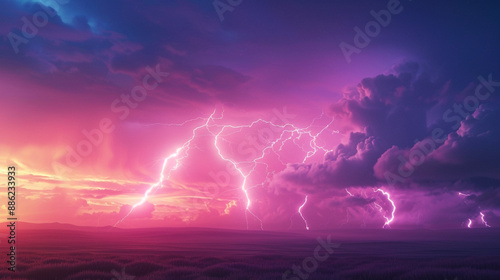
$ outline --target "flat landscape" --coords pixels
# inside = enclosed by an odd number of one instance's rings
[[[202,279],[416,279],[500,279],[500,228],[450,230],[396,230],[386,229],[291,232],[281,232],[188,228],[123,229],[108,227],[79,227],[61,224],[18,224],[16,273],[9,272],[5,264],[0,274],[1,279]],[[300,268],[297,274],[292,270],[294,265]],[[320,243],[333,245],[324,247]]]

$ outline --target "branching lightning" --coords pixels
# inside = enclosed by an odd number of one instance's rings
[[[376,192],[381,192],[385,197],[386,195],[387,199],[392,205],[391,217],[390,218],[385,216],[385,214],[383,214],[384,209],[383,208],[379,203],[375,202],[369,205],[373,208],[371,209],[376,208],[383,216],[386,221],[382,227],[384,228],[386,227],[390,227],[390,223],[395,219],[395,215],[396,207],[394,201],[390,198],[390,193],[379,188],[378,189],[374,188],[373,191]],[[354,197],[354,195],[346,188],[345,190],[349,196]],[[365,198],[366,196],[366,192],[363,192],[364,196]]]
[[[172,171],[176,170],[180,165],[182,159],[186,158],[191,147],[190,146],[191,143],[195,138],[197,130],[208,126],[209,122],[214,119],[213,118],[215,111],[206,120],[204,124],[197,127],[193,129],[192,137],[187,141],[173,153],[164,159],[159,178],[159,180],[148,188],[143,196],[140,201],[133,205],[129,212],[120,220],[113,226],[115,226],[122,222],[126,218],[132,213],[135,208],[141,205],[146,202],[149,195],[152,191],[158,188],[163,188],[163,180],[169,180],[171,175]],[[168,164],[170,160],[174,160],[175,164],[171,169],[167,169]],[[166,171],[166,176],[164,175]]]
[[[333,122],[333,119],[317,133],[313,133],[312,128],[314,122],[322,117],[314,119],[308,127],[304,128],[300,128],[290,123],[286,123],[279,125],[272,122],[261,119],[256,120],[246,125],[219,124],[215,121],[223,120],[223,111],[220,117],[214,118],[216,110],[206,119],[200,117],[186,121],[180,124],[163,124],[167,126],[182,126],[188,123],[199,120],[204,120],[203,124],[194,128],[192,134],[191,138],[178,148],[164,160],[158,181],[150,186],[139,201],[133,205],[128,214],[118,221],[115,226],[123,221],[139,206],[146,202],[151,193],[155,190],[163,187],[163,181],[169,181],[171,175],[181,164],[182,160],[188,157],[188,152],[192,148],[191,143],[195,140],[197,131],[203,129],[207,129],[214,137],[214,146],[217,151],[219,158],[232,164],[243,180],[240,188],[244,195],[246,200],[245,211],[246,220],[248,229],[248,221],[247,212],[260,222],[261,230],[263,227],[262,220],[255,214],[251,210],[252,200],[248,190],[252,187],[247,186],[248,179],[256,169],[259,164],[268,165],[262,161],[268,152],[272,152],[278,155],[280,159],[278,152],[282,151],[285,144],[290,141],[304,152],[305,155],[302,161],[304,163],[310,158],[319,153],[323,153],[323,156],[332,150],[320,145],[317,141],[319,136],[329,128]],[[222,141],[227,141],[224,137],[224,133],[228,130],[234,130],[238,131],[245,128],[252,128],[257,124],[265,124],[281,130],[281,134],[273,141],[269,141],[259,156],[249,162],[245,161],[239,162],[224,155],[219,144]],[[297,141],[302,137],[309,137],[309,145],[308,149],[301,147]],[[305,201],[298,211],[306,224],[306,229],[309,229],[308,225],[301,212],[302,208],[307,203],[307,195]],[[250,164],[249,170],[244,170],[243,166]]]

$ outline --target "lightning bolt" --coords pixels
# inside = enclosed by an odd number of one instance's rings
[[[263,229],[263,223],[261,219],[251,211],[252,201],[249,193],[249,189],[256,186],[247,186],[248,179],[256,169],[260,163],[268,167],[266,163],[262,161],[268,152],[272,152],[276,154],[281,161],[279,153],[285,144],[290,141],[304,152],[305,156],[302,161],[304,163],[319,152],[322,152],[324,156],[333,150],[325,147],[317,143],[318,137],[332,125],[333,119],[317,133],[313,133],[312,128],[314,122],[322,118],[323,114],[319,117],[313,120],[309,126],[305,128],[300,128],[290,123],[279,125],[272,122],[261,119],[256,120],[246,125],[239,125],[217,124],[216,121],[223,119],[223,110],[220,117],[215,118],[216,109],[212,114],[206,119],[200,117],[177,124],[163,124],[167,126],[180,126],[201,119],[205,121],[203,124],[194,128],[192,134],[191,138],[178,148],[174,152],[164,159],[160,174],[158,181],[149,186],[140,200],[134,204],[128,213],[113,226],[116,226],[122,222],[139,206],[146,202],[151,193],[156,190],[163,187],[163,181],[169,181],[172,172],[178,169],[181,164],[182,160],[186,158],[191,148],[191,144],[196,137],[197,130],[206,129],[214,136],[214,146],[217,151],[219,158],[230,163],[243,179],[240,189],[241,189],[246,199],[245,214],[248,229],[248,213],[259,221],[261,229]],[[281,133],[277,139],[273,141],[269,141],[258,157],[249,162],[245,161],[239,162],[224,155],[219,145],[220,141],[226,141],[223,136],[224,132],[230,129],[240,131],[245,128],[251,128],[260,123],[264,124],[281,129]],[[307,150],[299,145],[298,141],[302,137],[309,137],[309,147]],[[251,168],[247,171],[243,170],[243,165],[250,163]],[[305,220],[300,211],[303,207],[299,207],[299,215]],[[213,131],[218,128],[218,132]],[[303,205],[307,202],[307,197]],[[306,224],[306,229],[309,229]]]
[[[307,194],[305,197],[305,199],[302,205],[298,208],[298,212],[303,220],[305,225],[305,227],[308,231],[310,229],[308,225],[307,221],[303,215],[302,210],[305,205],[306,205],[308,198]]]
[[[323,156],[332,151],[316,143],[317,139],[324,131],[328,129],[333,122],[333,119],[316,134],[312,133],[311,128],[316,120],[320,119],[323,115],[313,120],[309,126],[305,128],[299,128],[289,122],[282,125],[278,125],[266,120],[260,119],[257,120],[248,125],[242,125],[238,126],[232,125],[224,125],[217,135],[216,133],[214,145],[218,152],[220,158],[232,164],[236,170],[240,173],[243,178],[243,182],[241,188],[247,200],[246,211],[256,218],[260,223],[262,230],[263,226],[262,220],[257,217],[251,210],[250,212],[251,201],[246,184],[248,178],[255,170],[259,163],[266,165],[265,163],[261,162],[268,151],[273,152],[280,158],[278,152],[282,150],[286,142],[291,141],[298,147],[302,149],[306,154],[302,162],[305,163],[307,159],[313,156],[320,151],[324,152]],[[218,144],[220,138],[225,129],[235,129],[237,130],[252,127],[259,123],[263,123],[273,127],[283,129],[280,135],[275,141],[269,141],[268,145],[263,149],[261,155],[251,161],[252,168],[245,174],[242,169],[237,166],[248,162],[237,162],[228,158],[224,157]],[[295,142],[304,135],[308,136],[312,139],[309,142],[310,151],[306,151]],[[248,229],[248,220],[246,215],[247,225]],[[303,219],[304,219],[301,213],[299,213]],[[275,148],[280,144],[278,149]],[[290,136],[286,137],[287,133]],[[308,229],[307,224],[306,227]]]
[[[384,215],[384,217],[386,220],[385,224],[384,224],[383,228],[388,227],[390,227],[390,223],[394,220],[395,216],[396,207],[394,202],[390,197],[390,193],[382,190],[383,189],[376,189],[375,192],[380,192],[387,197],[388,201],[392,204],[393,209],[391,214],[391,218],[389,218]]]
[[[349,211],[348,211],[349,209],[347,208],[345,209],[346,213],[346,222],[343,224],[347,224],[349,221]],[[350,193],[346,187],[345,190],[347,193],[348,194],[352,197],[354,196],[351,192]]]
[[[381,189],[375,189],[374,187],[373,191],[376,192],[380,192],[385,196],[386,196],[388,201],[391,203],[393,208],[391,214],[391,218],[387,217],[383,214],[382,214],[384,218],[386,221],[383,226],[383,228],[388,227],[390,228],[390,223],[395,219],[395,215],[396,207],[394,201],[390,198],[390,193],[385,191]],[[383,211],[383,207],[379,204],[377,202],[373,202],[373,205],[369,204],[373,208],[371,209],[376,208],[381,214]],[[354,196],[346,187],[345,191],[352,197],[354,197]],[[362,192],[364,193],[364,197],[367,197],[366,192]]]
[[[187,141],[173,153],[164,159],[160,174],[159,180],[153,184],[148,188],[139,202],[135,203],[127,214],[114,225],[115,227],[131,214],[135,208],[143,204],[147,199],[152,191],[158,188],[163,188],[163,180],[169,180],[171,175],[172,171],[176,170],[180,165],[182,159],[186,158],[191,147],[190,146],[191,142],[195,139],[196,133],[198,130],[208,126],[209,122],[212,120],[215,113],[215,109],[214,112],[207,118],[205,123],[193,129],[192,137]],[[174,160],[175,164],[172,168],[168,169],[167,167],[170,160]],[[167,173],[165,177],[165,172]]]
[[[486,221],[484,217],[485,215],[481,212],[480,211],[481,219],[483,223],[486,227],[491,227]]]
[[[247,226],[247,230],[248,228],[248,220],[247,213],[249,213],[257,219],[260,223],[261,229],[263,229],[263,225],[262,220],[255,215],[250,209],[251,204],[251,200],[247,189],[246,184],[248,178],[255,169],[256,167],[256,163],[251,170],[251,171],[246,174],[245,174],[241,168],[238,168],[238,163],[235,161],[227,158],[223,156],[221,151],[218,145],[217,145],[219,137],[224,130],[225,126],[224,127],[216,136],[214,142],[214,144],[217,150],[219,157],[225,161],[230,162],[233,166],[243,178],[243,183],[242,181],[241,189],[245,195],[247,201],[245,210],[245,215]]]
[[[346,189],[345,190],[352,198],[354,195]]]
[[[481,222],[487,227],[491,227],[487,222],[485,219],[485,215],[481,212],[479,212],[479,213],[481,217]],[[459,196],[463,196],[468,197],[472,195],[473,194],[467,194],[460,192],[458,192]],[[472,221],[471,219],[468,219],[469,222],[467,227],[471,229]],[[477,216],[476,217],[477,219]]]

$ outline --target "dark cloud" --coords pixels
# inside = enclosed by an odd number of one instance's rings
[[[499,161],[500,153],[497,146],[500,141],[500,127],[496,124],[500,114],[499,108],[495,102],[479,106],[474,114],[463,120],[459,129],[455,132],[449,133],[446,140],[443,144],[437,143],[430,137],[418,142],[410,149],[404,149],[394,146],[383,154],[374,167],[378,178],[385,178],[386,172],[390,172],[394,174],[408,176],[407,180],[419,182],[424,181],[446,181],[453,182],[459,180],[465,180],[485,178],[499,180],[500,168]]]
[[[303,186],[306,193],[324,192],[334,188],[342,188],[352,186],[367,186],[377,183],[373,174],[373,166],[378,158],[380,152],[377,142],[373,137],[361,138],[362,134],[353,133],[350,138],[350,142],[345,146],[339,146],[336,151],[332,156],[327,156],[324,163],[302,164],[294,164],[288,165],[286,169],[277,176],[287,181]]]
[[[485,101],[474,111],[461,121],[458,129],[450,129],[450,123],[438,118],[427,118],[432,110],[439,117],[457,101],[460,105],[466,97],[474,94],[476,83],[460,91],[455,91],[443,84],[431,81],[425,73],[418,74],[418,66],[412,62],[393,67],[402,73],[363,79],[357,87],[348,91],[343,98],[331,107],[331,113],[338,120],[342,120],[345,126],[361,132],[352,132],[347,143],[338,145],[335,150],[326,156],[324,163],[300,164],[290,165],[276,177],[276,184],[292,189],[300,193],[317,194],[335,194],[334,190],[349,187],[365,187],[380,186],[405,193],[419,190],[430,195],[421,197],[422,201],[438,201],[446,196],[457,197],[459,192],[474,192],[460,202],[459,196],[454,203],[440,201],[441,212],[448,213],[455,211],[452,218],[449,214],[435,215],[431,219],[427,216],[425,223],[434,224],[445,218],[451,224],[463,223],[464,216],[477,220],[480,212],[486,209],[498,209],[500,197],[498,190],[500,179],[499,150],[497,146],[500,141],[500,127],[497,122],[500,117],[500,103],[495,96]],[[338,206],[368,205],[374,200],[356,196],[333,203]],[[399,208],[400,215],[406,212],[416,211],[420,206],[416,204],[411,209]],[[440,129],[439,136],[433,135],[436,128]],[[489,214],[492,220],[496,219],[493,212]],[[337,191],[338,196],[344,195]],[[463,97],[457,99],[454,95]]]
[[[342,124],[347,124],[351,129],[363,131],[351,133],[347,144],[339,144],[334,152],[327,155],[324,163],[289,165],[280,175],[283,179],[306,185],[313,185],[317,188],[340,188],[352,186],[369,186],[378,184],[379,180],[374,176],[374,167],[377,161],[391,146],[404,148],[413,146],[414,140],[424,137],[427,132],[427,125],[426,112],[437,100],[438,86],[429,81],[424,74],[420,77],[412,77],[419,67],[414,63],[408,63],[395,68],[410,71],[399,73],[395,75],[380,75],[374,78],[366,78],[354,89],[349,90],[344,97],[331,107],[331,114]]]

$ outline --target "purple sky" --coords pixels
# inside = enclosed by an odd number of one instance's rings
[[[500,5],[495,1],[450,4],[445,1],[316,1],[105,1],[22,0],[0,2],[0,69],[3,101],[0,105],[0,159],[4,167],[16,165],[21,182],[20,214],[27,222],[58,222],[95,226],[114,225],[126,227],[165,226],[192,226],[288,230],[318,229],[333,228],[462,228],[472,221],[472,227],[500,227],[499,103],[500,82],[500,34],[494,31],[499,24]]]

